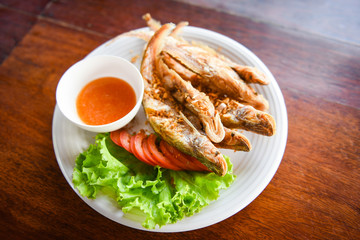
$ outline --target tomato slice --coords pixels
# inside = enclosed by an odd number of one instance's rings
[[[160,150],[156,143],[156,134],[151,134],[150,136],[146,136],[145,132],[141,131],[132,137],[126,130],[118,130],[110,133],[110,137],[114,143],[122,147],[131,153],[135,155],[135,157],[144,162],[148,164],[153,166],[158,165],[161,167],[174,170],[209,171],[211,171],[201,163],[195,158],[180,151],[163,140],[160,141]]]
[[[143,141],[146,137],[145,133],[142,131],[141,131],[135,135],[131,138],[131,148],[133,152],[134,155],[140,160],[150,165],[154,165],[151,160],[148,159],[144,152],[143,145]]]
[[[209,169],[204,165],[197,159],[195,157],[189,156],[187,157],[197,166],[199,170],[197,171],[206,171],[211,172],[211,170]]]
[[[119,137],[120,139],[120,131],[122,130],[117,130],[112,132],[111,131],[110,136],[111,139],[116,145],[121,146],[122,146]]]
[[[182,161],[184,160],[179,158],[168,150],[169,144],[163,140],[161,140],[160,143],[160,149],[164,156],[169,159],[170,162],[171,160],[171,163],[179,167],[183,170],[193,170],[193,166],[190,165],[194,165],[190,163],[192,162],[186,161]]]
[[[130,147],[130,142],[131,136],[126,130],[122,130],[120,133],[119,137],[121,145],[124,149],[131,153],[132,153]]]
[[[134,136],[131,136],[130,141],[130,151],[137,159],[141,160],[139,156],[135,150],[135,143],[136,135],[132,135]]]
[[[142,148],[145,156],[152,166],[156,166],[157,165],[156,161],[152,156],[148,147],[147,141],[148,137],[146,136],[142,141]]]
[[[159,165],[161,167],[178,171],[182,169],[173,164],[159,151],[157,146],[156,143],[156,135],[154,134],[152,134],[148,137],[147,142],[147,146],[153,159],[155,159],[158,166]]]
[[[209,169],[205,166],[198,160],[195,158],[180,151],[176,148],[167,143],[165,145],[167,149],[167,150],[172,156],[176,157],[180,161],[184,163],[188,166],[189,170],[198,171],[209,171]]]

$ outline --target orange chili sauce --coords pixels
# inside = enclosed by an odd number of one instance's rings
[[[136,95],[130,84],[118,78],[112,77],[104,77],[95,80],[89,83],[82,89],[77,97],[76,104],[77,111],[80,118],[83,122],[89,125],[101,125],[113,122],[121,118],[131,111],[136,104]]]

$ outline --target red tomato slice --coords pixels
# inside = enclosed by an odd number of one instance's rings
[[[147,158],[144,152],[143,146],[142,145],[143,141],[146,137],[145,133],[142,131],[141,131],[135,135],[131,138],[131,148],[133,152],[134,155],[140,160],[150,165],[153,165],[152,161]]]
[[[198,160],[195,158],[180,151],[176,148],[167,143],[165,145],[169,153],[174,156],[182,162],[184,162],[188,167],[189,168],[194,171],[209,171],[209,169],[205,166]]]
[[[129,152],[133,154],[140,160],[148,164],[153,166],[158,165],[164,168],[175,170],[207,171],[211,171],[195,158],[180,151],[174,147],[170,145],[163,140],[161,140],[160,145],[160,152],[158,147],[156,144],[156,135],[152,134],[147,137],[145,133],[142,131],[133,136],[132,136],[125,130],[118,130],[110,133],[110,137],[114,143],[124,148]]]
[[[147,146],[153,159],[155,159],[158,166],[159,165],[161,167],[174,170],[181,170],[181,168],[177,167],[178,166],[172,164],[158,149],[157,145],[156,144],[156,136],[155,134],[151,134],[148,138],[147,142],[148,146]]]
[[[148,159],[152,166],[156,166],[157,164],[155,159],[153,159],[153,158],[148,147],[147,141],[148,137],[146,136],[142,141],[142,147],[145,157]]]
[[[137,154],[137,152],[135,150],[135,143],[136,135],[132,135],[134,136],[131,136],[130,141],[130,151],[137,159],[142,160]]]
[[[175,165],[179,167],[183,170],[193,170],[193,166],[190,165],[192,165],[191,162],[187,161],[182,161],[184,160],[180,159],[175,155],[174,155],[168,150],[169,144],[163,140],[161,140],[160,145],[160,149],[164,156],[170,160],[173,165]]]
[[[182,153],[185,157],[191,161],[192,161],[192,163],[196,165],[199,170],[197,171],[207,171],[211,172],[211,170],[210,170],[197,159],[196,158],[191,156],[184,153]]]
[[[211,172],[211,170],[210,170],[197,159],[191,156],[188,156],[189,159],[197,166],[199,170],[197,171],[206,171]]]
[[[124,149],[131,153],[132,153],[130,147],[130,142],[131,136],[126,130],[122,130],[120,133],[119,137],[121,145]]]
[[[120,130],[117,130],[110,133],[110,135],[111,140],[112,140],[116,145],[121,146],[120,139],[119,140],[120,134]]]

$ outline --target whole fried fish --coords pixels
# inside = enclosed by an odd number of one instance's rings
[[[157,73],[156,66],[157,58],[162,49],[165,40],[172,30],[172,24],[165,24],[155,33],[148,43],[146,47],[141,65],[141,71],[145,84],[143,103],[146,115],[153,129],[157,133],[167,142],[177,148],[181,151],[191,155],[197,159],[215,173],[219,175],[224,175],[227,171],[227,165],[225,160],[219,151],[206,136],[202,135],[191,126],[183,114],[181,114],[182,106],[177,103],[168,90],[161,86],[161,82]]]

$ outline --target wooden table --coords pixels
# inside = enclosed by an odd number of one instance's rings
[[[207,1],[195,0],[172,1],[168,0],[150,1],[33,0],[23,1],[0,0],[0,59],[1,63],[0,78],[0,239],[206,239],[287,239],[359,239],[360,233],[360,77],[360,2],[355,0],[339,1],[241,1]],[[267,65],[277,80],[285,98],[288,113],[289,127],[287,146],[280,167],[269,185],[251,204],[235,215],[217,224],[195,231],[169,234],[145,232],[120,225],[104,217],[87,206],[68,185],[57,164],[52,143],[52,120],[55,103],[55,88],[64,71],[99,45],[121,33],[144,26],[141,16],[147,11],[162,22],[189,21],[191,25],[213,30],[236,40],[249,48]]]

